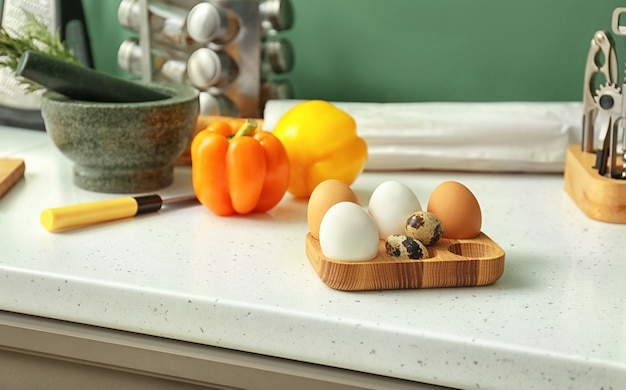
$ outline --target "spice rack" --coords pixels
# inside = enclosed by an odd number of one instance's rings
[[[207,116],[260,117],[266,101],[273,98],[290,98],[292,94],[291,85],[280,77],[291,70],[293,65],[293,51],[289,41],[281,36],[281,32],[291,28],[293,19],[292,9],[289,0],[216,0],[208,1],[186,0],[122,0],[118,9],[118,21],[125,28],[137,34],[121,43],[118,50],[118,64],[120,68],[145,82],[160,81],[192,85],[200,91],[200,114]]]

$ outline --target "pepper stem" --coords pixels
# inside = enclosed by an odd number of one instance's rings
[[[232,138],[235,138],[243,136],[251,136],[257,128],[258,127],[257,122],[253,119],[247,119],[235,134]]]

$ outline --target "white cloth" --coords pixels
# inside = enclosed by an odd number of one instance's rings
[[[563,172],[566,149],[570,143],[581,143],[582,103],[576,102],[506,102],[484,103],[373,103],[332,102],[355,118],[358,135],[367,142],[369,155],[365,170],[414,170],[425,169],[442,170],[528,172]],[[281,116],[300,100],[269,100],[265,107],[263,129],[271,131]]]

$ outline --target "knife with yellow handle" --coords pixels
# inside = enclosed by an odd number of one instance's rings
[[[149,195],[133,197],[128,197],[78,204],[46,209],[41,212],[40,217],[41,224],[49,231],[54,231],[69,228],[126,218],[157,211],[165,204],[185,202],[196,200],[195,195],[184,196],[173,198],[163,199],[158,195]]]

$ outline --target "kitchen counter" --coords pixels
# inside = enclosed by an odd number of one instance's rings
[[[506,251],[505,272],[495,284],[483,287],[355,292],[336,291],[323,284],[305,256],[306,204],[287,195],[275,209],[266,214],[222,218],[195,204],[166,207],[158,213],[52,234],[39,225],[39,213],[45,208],[104,199],[119,196],[83,191],[72,184],[71,163],[55,148],[45,133],[4,127],[0,129],[0,157],[23,158],[26,163],[26,175],[0,201],[0,310],[317,364],[435,385],[475,389],[562,389],[620,389],[626,382],[626,264],[624,253],[626,226],[594,221],[585,216],[563,190],[563,175],[438,172],[365,172],[352,187],[365,203],[378,183],[394,178],[412,187],[424,207],[432,190],[444,180],[457,180],[470,187],[483,208],[483,230]],[[191,193],[190,168],[176,167],[174,184],[158,192],[165,198]]]

